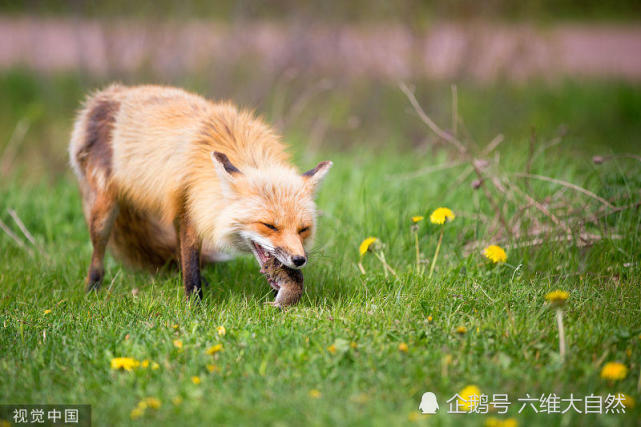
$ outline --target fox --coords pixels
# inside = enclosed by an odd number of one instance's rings
[[[186,298],[203,298],[201,269],[207,264],[218,262],[242,253],[253,254],[261,269],[273,259],[293,270],[307,265],[309,249],[316,233],[317,211],[315,200],[318,187],[333,164],[325,160],[303,174],[294,166],[282,138],[260,117],[227,101],[214,102],[179,88],[153,85],[131,86],[113,84],[89,95],[75,117],[69,147],[70,163],[78,182],[84,215],[93,249],[85,282],[87,292],[99,289],[105,275],[104,260],[107,249],[124,264],[154,272],[167,265],[174,265],[180,268]]]

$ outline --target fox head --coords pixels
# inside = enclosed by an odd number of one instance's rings
[[[253,253],[262,267],[270,257],[274,257],[288,267],[297,269],[303,267],[307,262],[307,249],[311,244],[315,233],[316,223],[316,207],[314,201],[316,190],[333,163],[329,161],[321,162],[313,169],[301,174],[286,166],[276,165],[257,168],[246,167],[242,171],[232,164],[225,154],[214,151],[211,155],[225,201],[226,239],[238,250]]]

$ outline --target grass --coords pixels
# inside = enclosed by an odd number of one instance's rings
[[[476,384],[485,394],[508,393],[512,402],[509,414],[523,425],[637,425],[640,414],[639,378],[641,354],[640,220],[637,210],[624,210],[600,219],[592,228],[607,237],[586,248],[550,242],[537,246],[508,250],[508,263],[493,267],[476,251],[467,255],[463,244],[488,238],[493,212],[482,193],[455,181],[463,168],[454,168],[408,180],[398,175],[449,161],[446,150],[434,146],[416,117],[404,110],[401,118],[355,129],[356,139],[378,147],[376,153],[363,144],[336,149],[351,140],[347,130],[330,126],[329,134],[342,138],[307,155],[301,142],[306,120],[293,124],[285,136],[295,143],[301,168],[330,157],[335,163],[319,195],[320,220],[317,244],[305,273],[306,292],[298,306],[282,312],[262,304],[272,296],[253,259],[243,258],[204,269],[210,286],[201,305],[191,306],[184,301],[178,272],[166,272],[156,276],[129,270],[108,256],[106,284],[100,292],[86,295],[82,288],[91,249],[75,183],[59,162],[38,160],[47,152],[62,160],[72,110],[84,88],[66,78],[43,81],[16,73],[0,80],[13,91],[11,101],[0,101],[3,134],[7,140],[21,117],[34,117],[31,128],[0,184],[0,218],[19,234],[6,209],[14,209],[48,255],[29,254],[0,232],[0,403],[91,403],[95,425],[130,424],[132,411],[145,396],[161,399],[160,409],[147,409],[135,424],[368,425],[483,425],[488,415],[448,415],[445,401],[469,384]],[[620,206],[641,201],[639,161],[618,158],[597,167],[590,161],[592,154],[608,154],[614,149],[600,134],[617,135],[617,151],[638,149],[638,119],[624,114],[601,114],[603,104],[638,112],[641,107],[640,88],[587,83],[557,87],[462,89],[460,105],[468,128],[489,135],[506,129],[507,140],[499,150],[504,173],[524,170],[532,119],[540,136],[554,135],[562,123],[570,127],[566,144],[547,150],[532,163],[532,172],[575,182]],[[624,392],[639,402],[630,414],[609,415],[519,413],[518,397],[555,393],[563,397]],[[449,206],[458,217],[445,228],[439,260],[431,280],[415,271],[414,238],[410,230],[410,216],[425,215],[438,206]],[[545,303],[545,293],[558,288],[571,292],[563,318],[569,351],[564,364],[559,357],[555,313]],[[342,105],[334,94],[318,101],[317,115],[358,114],[368,124],[368,103],[346,93]],[[362,276],[357,267],[359,242],[370,234],[382,240],[386,258],[400,278],[385,277],[377,259],[368,253],[362,262],[368,274]],[[439,229],[423,220],[419,229],[421,252],[426,259],[434,254]],[[160,369],[111,370],[110,359],[122,356],[157,362]],[[598,376],[607,361],[620,361],[630,369],[626,378],[611,384]],[[425,391],[436,393],[442,410],[438,416],[419,417],[416,410]],[[530,193],[542,201],[560,188],[552,183],[530,181]],[[401,105],[392,88],[380,88],[392,105]],[[205,349],[222,342],[224,351],[208,356]],[[490,117],[495,129],[482,130],[483,117]],[[436,87],[442,105],[449,89]],[[439,99],[435,95],[425,102],[429,112]],[[423,95],[433,87],[426,83],[418,88]],[[593,210],[599,203],[586,200],[585,207]],[[223,324],[227,333],[220,337],[216,329]],[[435,116],[446,118],[447,105]],[[210,374],[209,365],[214,363],[220,370]],[[266,107],[263,112],[274,120],[273,111]],[[495,100],[483,109],[482,99]],[[406,342],[407,352],[398,350]]]

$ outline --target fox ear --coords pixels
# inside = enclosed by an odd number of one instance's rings
[[[235,178],[242,174],[239,169],[235,167],[224,153],[218,152],[211,152],[210,155],[219,179],[223,192],[226,196],[232,194],[233,192],[231,187]]]
[[[318,186],[334,163],[330,161],[324,161],[319,163],[316,167],[302,174],[303,178],[305,179],[306,185],[314,193]]]

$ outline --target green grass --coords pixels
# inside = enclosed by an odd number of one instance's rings
[[[465,254],[465,243],[489,238],[492,212],[481,191],[472,190],[469,179],[456,185],[462,166],[408,180],[398,175],[450,160],[444,150],[425,143],[425,130],[403,105],[399,120],[380,118],[367,128],[372,110],[363,99],[332,94],[314,111],[327,116],[357,114],[365,119],[353,137],[344,129],[330,126],[329,133],[339,139],[308,155],[303,146],[305,119],[286,130],[285,136],[296,145],[301,168],[328,157],[336,162],[317,199],[321,215],[317,243],[305,272],[306,293],[299,304],[283,313],[263,304],[272,296],[253,259],[243,258],[204,269],[210,286],[201,305],[190,306],[184,301],[178,272],[166,272],[156,276],[129,270],[108,256],[104,289],[86,296],[82,288],[91,249],[75,183],[62,164],[71,112],[84,88],[70,79],[40,81],[15,75],[0,79],[15,92],[0,103],[5,141],[19,119],[33,113],[33,125],[16,155],[16,164],[0,180],[0,218],[19,234],[6,209],[14,209],[48,255],[30,255],[0,232],[0,403],[91,403],[95,425],[131,424],[130,412],[143,397],[154,396],[163,402],[158,410],[148,410],[136,424],[365,425],[483,425],[487,415],[448,415],[445,401],[468,384],[477,384],[484,393],[508,393],[513,403],[509,413],[524,425],[636,425],[641,415],[638,383],[641,357],[640,215],[632,208],[604,217],[589,229],[607,236],[589,248],[551,242],[509,251],[506,265],[490,266],[479,253]],[[548,88],[466,88],[461,91],[461,108],[469,130],[483,142],[502,130],[509,137],[500,149],[502,173],[524,171],[531,123],[543,140],[556,134],[559,125],[569,126],[567,143],[548,149],[532,163],[532,172],[572,181],[621,206],[641,201],[639,161],[621,159],[596,166],[589,161],[593,154],[610,153],[613,146],[599,135],[617,135],[618,151],[639,149],[638,118],[621,113],[599,114],[604,104],[630,111],[640,111],[640,88],[589,84]],[[565,397],[623,392],[637,399],[636,409],[626,415],[534,415],[530,409],[519,415],[517,398],[552,393]],[[440,205],[455,210],[458,218],[446,226],[441,254],[432,280],[416,273],[413,238],[408,217],[429,212]],[[545,293],[558,288],[571,292],[564,318],[569,356],[561,363],[554,314],[544,303]],[[377,259],[368,253],[363,262],[367,275],[358,272],[358,243],[371,234],[385,242],[385,256],[401,278],[385,277]],[[158,362],[159,370],[111,371],[110,360],[121,355]],[[448,117],[447,88],[422,85],[418,93],[435,92],[425,103],[441,119]],[[435,391],[442,409],[438,416],[414,418],[422,394]],[[630,369],[626,378],[611,385],[598,376],[607,361],[620,361]],[[419,227],[421,251],[429,259],[436,246],[438,228],[424,221]],[[540,201],[560,189],[554,184],[532,181],[530,193]],[[568,201],[583,200],[588,212],[598,208],[599,203],[568,191]],[[391,88],[379,88],[392,105],[402,105]],[[214,357],[205,354],[207,347],[220,342],[225,349]],[[41,158],[50,151],[54,158],[49,166]],[[215,330],[223,324],[228,333],[220,338]],[[218,365],[219,373],[208,373],[207,364]],[[309,390],[320,390],[321,398],[310,398]],[[468,332],[460,336],[454,330],[464,325]],[[338,350],[334,355],[326,349],[336,342]],[[273,108],[259,110],[274,119]],[[192,384],[191,376],[200,376],[201,385]],[[406,354],[397,348],[403,342],[409,346]],[[494,100],[485,109],[481,99]],[[182,351],[172,344],[182,339]],[[483,117],[492,123],[483,129]]]

